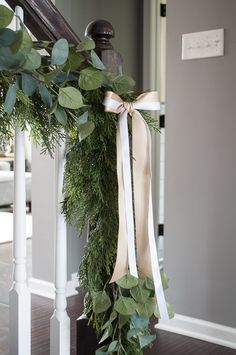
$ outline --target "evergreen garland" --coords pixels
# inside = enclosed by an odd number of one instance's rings
[[[109,284],[116,258],[118,227],[118,193],[116,163],[116,133],[118,117],[114,114],[105,112],[102,104],[105,92],[111,89],[127,101],[133,101],[136,96],[132,91],[135,83],[132,78],[122,75],[115,76],[108,72],[94,51],[95,43],[91,40],[84,41],[77,46],[69,44],[64,38],[54,43],[42,41],[33,43],[23,24],[17,33],[7,28],[15,13],[0,4],[0,87],[0,145],[4,146],[8,140],[12,139],[16,125],[23,130],[28,130],[35,143],[43,146],[43,151],[53,155],[56,146],[67,136],[66,159],[63,211],[69,223],[76,225],[79,235],[87,226],[88,230],[88,240],[79,272],[80,285],[87,291],[84,312],[97,332],[101,345],[95,354],[141,355],[143,347],[150,346],[156,335],[150,335],[149,318],[154,315],[159,319],[159,311],[154,298],[154,286],[151,278],[138,279],[128,274],[113,284]],[[151,128],[156,128],[156,121],[146,112],[141,113]],[[164,289],[168,287],[168,278],[162,270],[162,281]],[[44,56],[39,54],[38,49],[46,49],[50,55]],[[170,316],[173,316],[172,308],[168,305]],[[84,53],[85,49],[87,54],[85,59]]]

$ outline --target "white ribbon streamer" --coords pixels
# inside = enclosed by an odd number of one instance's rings
[[[131,173],[130,158],[130,153],[129,140],[127,118],[127,111],[125,110],[120,114],[119,118],[120,140],[122,156],[122,169],[124,185],[125,193],[125,205],[126,225],[128,237],[128,262],[130,273],[133,277],[138,277],[136,258],[135,246],[134,225],[133,201],[132,196]]]

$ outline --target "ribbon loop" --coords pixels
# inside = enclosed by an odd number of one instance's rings
[[[155,239],[153,220],[152,194],[151,187],[151,137],[148,125],[137,110],[160,110],[160,105],[157,92],[142,93],[134,102],[125,102],[116,94],[112,92],[107,92],[103,103],[105,106],[105,111],[119,114],[119,123],[117,131],[117,174],[118,178],[119,230],[118,235],[117,258],[112,277],[110,282],[115,282],[130,271],[131,275],[138,277],[138,272],[141,277],[152,276],[154,283],[156,296],[159,309],[160,315],[163,320],[169,319],[161,278]],[[132,143],[133,147],[132,151],[133,177],[134,204],[135,214],[133,210],[132,181],[131,172],[129,138],[127,119],[128,113],[132,118]],[[134,222],[134,214],[135,216],[135,225]],[[136,241],[135,238],[135,230],[136,232]]]

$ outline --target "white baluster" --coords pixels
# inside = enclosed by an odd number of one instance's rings
[[[67,314],[66,309],[67,305],[66,296],[67,268],[67,247],[66,224],[64,217],[61,213],[61,203],[63,199],[63,195],[62,191],[63,185],[63,180],[65,161],[65,144],[63,144],[57,148],[56,165],[56,204],[57,208],[56,235],[55,269],[55,283],[56,293],[55,297],[54,312],[50,322],[50,355],[70,355],[70,320]]]
[[[31,355],[31,299],[30,292],[27,285],[26,262],[26,203],[25,180],[25,151],[24,134],[18,126],[15,131],[14,156],[15,154],[14,165],[14,220],[13,243],[13,282],[12,287],[9,293],[9,306],[10,324],[9,345],[10,355]],[[19,29],[20,23],[19,17],[23,22],[23,9],[17,6],[16,9],[16,15],[18,16],[16,24],[16,29]]]

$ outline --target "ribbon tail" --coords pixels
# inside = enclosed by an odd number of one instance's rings
[[[138,277],[136,261],[135,239],[134,230],[133,204],[132,195],[131,172],[129,139],[127,119],[127,112],[125,111],[119,115],[119,127],[117,137],[117,167],[118,173],[119,195],[119,225],[118,244],[117,257],[113,275],[110,282],[116,281],[126,274],[128,269],[127,264],[127,253],[128,255],[128,263],[130,274],[135,277]]]
[[[112,277],[111,278],[110,283],[114,282],[118,280],[128,273],[128,241],[126,224],[125,205],[124,201],[125,199],[125,195],[123,177],[122,166],[121,147],[120,130],[118,126],[117,131],[116,141],[117,149],[117,168],[118,190],[118,200],[119,222],[118,238],[117,249],[117,254],[116,261]]]
[[[152,272],[153,279],[154,283],[155,291],[156,296],[160,314],[160,318],[163,320],[169,320],[169,317],[166,302],[163,288],[162,283],[160,271],[155,238],[153,220],[153,216],[152,195],[151,186],[150,184],[149,197],[149,201],[148,224],[148,230],[149,242],[151,258]]]
[[[151,258],[152,273],[157,301],[158,307],[159,307],[160,317],[163,320],[169,320],[169,318],[165,296],[161,278],[157,249],[155,240],[154,223],[153,211],[152,194],[152,186],[150,180],[149,193],[149,197],[148,220],[148,233],[150,250]],[[145,121],[146,130],[148,139],[149,162],[151,168],[151,136],[149,128]]]
[[[132,138],[133,152],[133,170],[134,192],[135,220],[137,251],[137,263],[140,277],[143,278],[147,276],[151,277],[152,275],[151,260],[148,235],[148,218],[149,196],[149,189],[151,177],[148,149],[148,136],[146,132],[145,122],[137,111],[135,111],[132,120],[132,130],[133,134]]]
[[[128,127],[127,118],[127,111],[125,111],[120,114],[119,121],[120,134],[121,144],[122,168],[124,185],[125,197],[125,205],[126,223],[128,239],[128,261],[130,274],[135,277],[139,277],[138,276],[136,261],[135,239],[134,230],[134,221],[133,206],[131,176],[130,152],[129,141]]]

